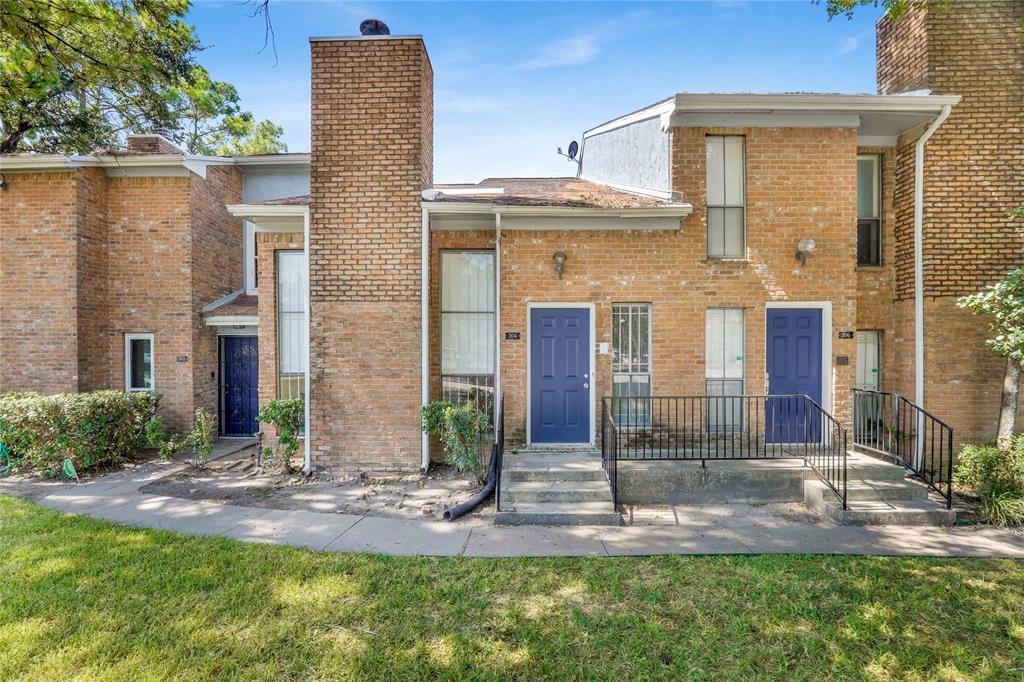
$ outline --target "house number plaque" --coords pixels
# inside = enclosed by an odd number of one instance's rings
[[[838,335],[840,339],[850,339],[854,338],[854,331],[840,331]]]
[[[521,336],[521,332],[517,331],[506,331],[505,334],[505,340],[520,340]]]

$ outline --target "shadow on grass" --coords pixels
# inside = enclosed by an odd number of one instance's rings
[[[785,556],[540,559],[430,559],[331,554],[129,528],[52,512],[25,502],[0,497],[0,678],[66,679],[280,679],[313,678],[369,679],[784,678],[994,678],[1019,676],[1024,651],[1024,565],[1012,561]]]

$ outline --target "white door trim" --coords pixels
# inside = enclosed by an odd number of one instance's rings
[[[532,336],[531,321],[533,309],[554,308],[576,308],[589,310],[589,343],[590,357],[589,388],[590,404],[589,443],[565,443],[537,444],[537,447],[552,447],[561,448],[569,446],[580,446],[593,447],[595,443],[596,389],[595,373],[596,363],[595,352],[596,330],[596,307],[594,303],[580,302],[527,302],[527,338],[526,351],[527,355],[526,410],[526,431],[527,445],[533,445],[532,440]]]
[[[784,309],[789,308],[820,309],[822,313],[822,408],[831,415],[832,411],[833,399],[832,364],[832,301],[773,301],[766,303],[763,338],[767,342],[768,325],[767,327],[768,309]],[[769,350],[766,342],[764,359],[766,383],[768,375],[767,363]]]

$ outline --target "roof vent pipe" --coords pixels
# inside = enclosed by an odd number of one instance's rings
[[[382,21],[378,19],[370,18],[361,22],[360,27],[359,27],[361,35],[367,36],[390,35],[389,27]]]

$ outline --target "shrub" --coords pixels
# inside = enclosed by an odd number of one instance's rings
[[[216,432],[214,425],[207,412],[202,408],[196,408],[194,415],[194,425],[192,430],[188,435],[172,434],[167,434],[162,416],[154,415],[146,424],[145,433],[146,441],[152,446],[158,448],[159,454],[163,459],[170,459],[188,447],[192,447],[195,457],[191,463],[198,467],[205,467],[213,451]]]
[[[955,485],[981,498],[983,515],[991,522],[1000,525],[1013,525],[1024,523],[1024,436],[1017,436],[1010,442],[1010,447],[1004,450],[992,444],[979,445],[969,444],[963,447],[957,458],[953,479]]]
[[[303,427],[304,419],[304,401],[300,399],[275,399],[268,402],[258,414],[257,418],[260,422],[272,424],[277,432],[278,448],[264,448],[261,455],[270,458],[281,457],[285,468],[291,470],[291,459],[300,448],[299,434]]]
[[[146,426],[158,405],[159,395],[148,392],[99,391],[89,393],[63,394],[44,396],[32,393],[0,393],[0,442],[4,442],[20,465],[56,473],[65,459],[71,459],[76,470],[83,471],[101,464],[123,461],[146,443]]]
[[[483,471],[483,465],[480,458],[481,433],[487,422],[487,416],[469,406],[438,400],[421,407],[422,431],[440,438],[444,450],[446,462],[460,472],[471,472],[480,477]]]

